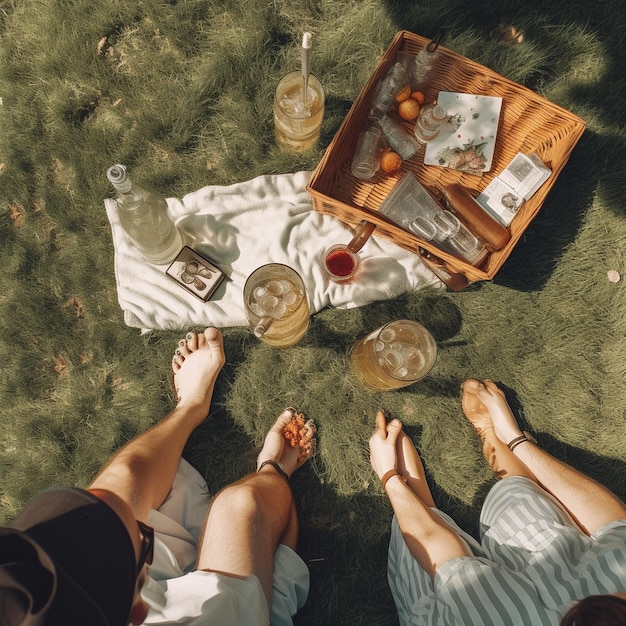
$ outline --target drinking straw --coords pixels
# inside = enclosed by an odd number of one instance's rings
[[[312,40],[312,36],[310,32],[304,32],[302,42],[302,51],[301,55],[302,65],[303,87],[303,99],[305,106],[306,104],[310,68],[310,56]]]
[[[271,325],[273,320],[273,316],[266,316],[259,320],[259,321],[255,327],[253,333],[257,338],[261,338],[267,331]]]

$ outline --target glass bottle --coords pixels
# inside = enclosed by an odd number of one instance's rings
[[[411,158],[420,148],[420,144],[412,137],[410,132],[407,128],[385,115],[378,122],[383,134],[389,145],[394,151],[398,153],[403,160]]]
[[[417,140],[423,143],[426,143],[438,137],[442,128],[448,124],[450,118],[444,108],[436,102],[422,107],[419,114],[414,127],[414,133]]]
[[[443,33],[440,33],[416,54],[401,51],[396,54],[405,65],[413,91],[424,91],[429,85],[433,76],[435,67],[439,59],[439,46],[443,37]]]
[[[370,113],[370,117],[374,119],[378,119],[387,112],[395,102],[395,98],[400,91],[409,83],[409,78],[405,66],[401,63],[397,61],[388,71],[384,77],[377,85],[375,89]]]
[[[107,177],[116,190],[117,194],[116,200],[119,219],[122,226],[130,238],[133,244],[147,261],[159,265],[168,263],[174,259],[183,246],[182,236],[169,216],[167,202],[164,196],[144,188],[132,182],[128,176],[125,166],[117,164],[107,169]]]
[[[423,89],[427,83],[427,79],[438,59],[439,53],[436,49],[432,51],[429,47],[425,47],[417,53],[412,69],[412,76],[415,82],[416,88]]]

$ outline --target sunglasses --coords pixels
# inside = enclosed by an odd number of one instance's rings
[[[154,529],[151,527],[137,520],[137,524],[139,528],[141,543],[137,565],[136,577],[138,577],[145,564],[152,565],[154,549]]]

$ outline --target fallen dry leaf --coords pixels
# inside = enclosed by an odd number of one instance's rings
[[[22,206],[17,202],[13,202],[10,206],[10,212],[11,210],[10,216],[16,226],[18,227],[22,226],[24,219],[24,210]]]
[[[61,379],[67,376],[69,372],[68,370],[68,366],[67,362],[63,356],[58,356],[53,358],[55,364],[54,368]]]
[[[117,377],[119,378],[114,378],[112,381],[112,386],[114,389],[122,391],[130,389],[132,387],[132,383],[126,381],[122,378]]]
[[[108,40],[108,36],[103,36],[99,41],[97,45],[97,53],[98,55],[102,55]]]

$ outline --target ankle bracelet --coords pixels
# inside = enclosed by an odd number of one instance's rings
[[[523,433],[522,435],[517,437],[510,441],[507,445],[512,452],[516,447],[525,442],[530,442],[536,444],[537,442],[535,438],[527,431],[522,431]]]
[[[275,468],[280,475],[282,475],[289,483],[289,476],[283,465],[281,463],[271,460],[266,460],[261,463],[257,470],[257,474],[265,465],[270,465]]]

